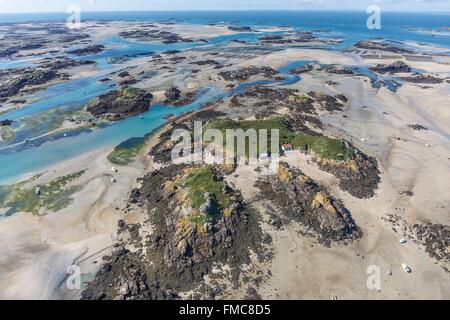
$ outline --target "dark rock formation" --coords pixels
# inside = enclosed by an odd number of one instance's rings
[[[226,71],[220,72],[219,75],[220,76],[227,81],[238,81],[242,82],[247,80],[254,76],[259,75],[270,79],[277,75],[278,71],[270,67],[264,67],[266,66],[260,67],[251,66],[246,68],[238,70]]]
[[[354,159],[344,162],[338,162],[319,159],[316,160],[320,168],[321,169],[335,175],[339,180],[339,185],[341,189],[348,192],[353,196],[359,198],[370,198],[374,196],[379,184],[381,180],[380,173],[376,159],[365,155],[361,152],[355,149],[356,153]]]
[[[407,77],[402,77],[401,80],[408,82],[422,84],[438,84],[443,82],[443,80],[439,78],[437,78],[431,75],[424,75],[420,74],[422,75]]]
[[[175,106],[179,106],[186,105],[191,103],[195,100],[196,94],[195,92],[182,93],[177,87],[171,87],[166,90],[165,94],[166,98],[165,103],[168,104]]]
[[[292,31],[281,34],[273,35],[267,35],[258,39],[264,44],[281,45],[290,45],[303,44],[311,42],[314,42],[322,44],[333,44],[340,43],[342,40],[330,39],[322,39],[316,36],[313,32],[307,31]]]
[[[87,106],[87,111],[91,113],[92,115],[110,120],[118,120],[146,112],[150,108],[150,103],[153,97],[151,94],[139,89],[127,87],[123,89],[112,91],[97,98]]]
[[[313,64],[307,64],[293,69],[291,70],[290,71],[291,74],[300,74],[308,72],[313,70],[314,66]]]
[[[123,77],[128,77],[130,76],[129,72],[125,71],[121,72],[117,75],[120,77],[125,78]]]
[[[128,77],[126,78],[121,80],[117,83],[121,86],[129,86],[131,85],[139,82],[136,78],[132,77]]]
[[[238,114],[243,117],[254,116],[258,119],[263,119],[275,114],[280,108],[285,107],[296,112],[314,113],[315,108],[313,104],[313,100],[298,93],[298,90],[292,89],[283,89],[261,86],[251,86],[243,93],[234,96],[231,100],[231,109],[223,111],[234,114]]]
[[[217,66],[215,67],[220,66],[222,65],[218,62],[214,60],[204,60],[200,61],[197,61],[191,62],[191,64],[196,65],[203,66],[208,65]]]
[[[142,179],[142,187],[136,195],[140,198],[136,201],[143,204],[147,207],[149,219],[147,223],[151,223],[154,231],[145,241],[145,245],[142,249],[143,254],[130,252],[119,246],[110,260],[97,275],[95,279],[82,294],[83,299],[143,299],[178,299],[178,293],[205,287],[203,280],[217,263],[226,263],[232,270],[230,280],[237,284],[242,264],[250,263],[250,249],[263,259],[261,244],[262,236],[256,214],[248,209],[239,192],[225,185],[223,190],[233,203],[229,211],[218,215],[207,225],[193,223],[179,208],[184,206],[177,194],[182,191],[182,186],[175,184],[185,173],[187,168],[173,165],[151,173]],[[200,298],[210,298],[210,291],[207,286],[200,291]],[[219,293],[221,288],[214,288],[214,292]],[[211,206],[215,206],[213,200]],[[221,178],[218,174],[217,179]]]
[[[86,39],[90,37],[88,34],[80,33],[74,33],[72,34],[68,34],[63,36],[60,41],[63,43],[69,43],[77,41]]]
[[[61,75],[53,70],[37,69],[31,71],[27,70],[22,74],[0,85],[0,98],[7,98],[15,95],[21,91],[25,86],[38,85],[44,84],[61,76]]]
[[[386,43],[364,40],[366,41],[361,41],[356,44],[355,47],[362,49],[373,50],[377,50],[390,52],[404,54],[410,54],[414,53],[413,51]]]
[[[318,236],[320,242],[326,245],[330,245],[332,241],[344,242],[351,241],[360,238],[362,234],[355,222],[354,222],[350,213],[340,202],[332,197],[320,186],[314,181],[299,170],[289,166],[288,164],[281,162],[278,175],[265,177],[258,181],[257,185],[262,192],[262,199],[269,200],[279,208],[281,214],[301,223],[315,232]]]
[[[306,31],[304,32],[288,32],[281,35],[268,35],[260,38],[259,40],[264,43],[267,44],[286,44],[305,43],[316,40],[318,40],[318,39],[313,33]]]
[[[179,100],[181,97],[181,91],[176,87],[172,87],[168,89],[167,89],[165,93],[166,99],[167,102],[171,102]]]
[[[423,126],[418,124],[413,124],[415,125],[407,125],[411,128],[416,131],[428,131],[428,129],[427,128]]]
[[[170,44],[184,42],[193,42],[193,40],[189,38],[184,38],[177,34],[167,31],[161,31],[156,29],[150,30],[145,30],[139,29],[141,30],[124,31],[119,34],[121,37],[141,40],[144,41],[160,41],[165,44]]]
[[[70,54],[78,55],[80,56],[96,54],[101,52],[106,48],[102,45],[91,45],[86,47],[69,51]]]
[[[71,68],[81,66],[97,64],[96,63],[95,61],[87,60],[83,60],[77,61],[70,59],[66,58],[64,59],[57,59],[47,63],[42,64],[41,68],[47,68],[53,70],[59,70]]]
[[[348,100],[345,96],[341,95],[338,95],[334,97],[329,95],[327,95],[322,92],[314,92],[312,91],[307,94],[312,98],[326,110],[330,112],[337,111],[342,111],[345,109],[345,105],[341,102],[347,102]]]
[[[406,73],[411,71],[411,67],[402,61],[397,61],[393,63],[386,65],[379,64],[376,66],[371,68],[371,70],[380,73]]]
[[[10,126],[13,122],[13,120],[8,120],[8,119],[6,120],[0,120],[0,126]]]
[[[355,75],[355,72],[346,67],[337,65],[333,65],[332,64],[328,65],[321,65],[321,67],[317,70],[323,70],[331,74],[346,75]]]
[[[228,26],[228,29],[232,31],[241,32],[253,32],[253,29],[251,27],[247,26]]]

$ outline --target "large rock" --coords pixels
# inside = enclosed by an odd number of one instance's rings
[[[179,100],[181,97],[181,91],[176,87],[172,87],[168,89],[167,89],[165,93],[166,98],[166,102],[173,102]]]
[[[137,115],[148,111],[153,95],[145,91],[140,89],[127,87],[123,89],[112,91],[97,98],[87,106],[87,111],[91,113],[92,115],[110,120],[119,120],[131,116]]]
[[[300,171],[282,162],[280,166],[278,175],[263,178],[257,182],[257,186],[262,190],[262,199],[269,200],[277,206],[281,214],[291,219],[296,220],[315,231],[318,236],[320,241],[326,245],[330,245],[331,241],[344,242],[351,241],[361,237],[361,231],[354,221],[349,211],[343,206],[341,202],[333,198],[326,190]]]
[[[176,87],[171,87],[166,90],[165,94],[166,98],[165,103],[174,106],[179,106],[186,105],[193,102],[194,101],[196,96],[195,92],[190,92],[184,93]]]
[[[21,91],[25,86],[40,85],[44,84],[61,76],[57,72],[53,70],[41,69],[37,69],[32,71],[26,71],[22,74],[15,78],[0,85],[0,98],[7,98],[15,95]]]
[[[402,61],[397,61],[393,63],[386,65],[379,64],[371,69],[372,70],[381,73],[406,73],[411,71],[411,67]]]
[[[68,52],[71,54],[78,55],[80,56],[96,54],[101,52],[106,48],[102,45],[92,45],[70,51]]]
[[[254,76],[259,75],[268,78],[272,79],[276,75],[278,74],[278,71],[270,67],[261,67],[251,66],[243,69],[228,71],[220,72],[219,75],[220,76],[227,81],[245,81],[249,79]]]

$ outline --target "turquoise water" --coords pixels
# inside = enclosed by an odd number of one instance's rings
[[[145,43],[114,37],[106,39],[101,43],[113,48],[92,56],[73,57],[77,59],[95,60],[100,71],[97,76],[84,78],[50,86],[45,90],[33,95],[34,102],[21,109],[0,115],[0,119],[12,119],[17,121],[13,126],[17,131],[14,141],[0,142],[0,182],[13,181],[26,174],[41,170],[54,164],[102,147],[112,147],[132,137],[142,137],[166,123],[165,117],[170,114],[179,114],[199,108],[205,103],[217,100],[233,93],[238,93],[255,84],[264,85],[273,81],[262,81],[243,84],[230,92],[222,92],[214,88],[207,88],[197,101],[187,106],[174,108],[170,106],[154,105],[142,118],[134,117],[94,130],[81,130],[70,132],[66,138],[63,133],[51,136],[43,136],[54,120],[47,114],[56,108],[71,111],[77,110],[94,97],[114,89],[114,82],[101,83],[97,80],[121,66],[108,63],[108,58],[154,54],[169,50],[182,50],[194,48],[200,50],[206,46],[215,46],[219,48],[232,40],[241,40],[251,43],[257,43],[262,34],[248,33],[235,34],[208,39],[208,45],[201,42],[174,44]],[[283,12],[171,12],[83,13],[82,19],[93,19],[139,21],[165,21],[201,24],[208,23],[229,23],[235,25],[246,25],[255,27],[286,26],[299,30],[315,29],[321,37],[342,40],[342,43],[328,46],[329,50],[342,50],[363,39],[382,37],[394,41],[413,41],[421,43],[438,45],[444,49],[443,54],[450,54],[450,37],[443,35],[431,36],[423,32],[417,32],[413,28],[430,28],[436,30],[448,25],[450,15],[444,14],[385,13],[382,17],[383,30],[368,31],[365,26],[367,15],[363,12]],[[0,14],[0,23],[37,20],[52,21],[65,21],[66,16],[62,14],[36,14],[6,15]],[[288,74],[291,69],[312,61],[294,61],[278,70],[286,75],[284,81],[279,81],[281,85],[289,85],[301,80],[300,76]],[[2,59],[0,63],[0,69],[33,66],[33,60],[10,60]],[[366,68],[359,68],[358,72],[364,73],[371,78],[374,86],[380,85],[380,80]],[[389,89],[394,90],[398,84],[395,78],[382,78]],[[30,119],[40,120],[39,126],[29,131],[25,125]]]
[[[156,105],[152,106],[150,111],[142,115],[142,118],[138,116],[114,123],[103,128],[92,131],[88,133],[83,133],[76,136],[49,142],[38,147],[25,150],[11,154],[0,156],[0,177],[3,182],[13,180],[27,173],[42,169],[50,165],[102,147],[113,147],[122,142],[134,136],[138,137],[146,135],[161,126],[167,121],[164,118],[170,114],[178,115],[197,108],[221,93],[212,88],[199,99],[190,105],[179,107],[173,107],[161,105]]]

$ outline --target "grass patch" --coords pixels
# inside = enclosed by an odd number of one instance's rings
[[[292,145],[296,148],[306,148],[312,151],[316,154],[321,158],[326,159],[341,161],[346,161],[352,159],[355,155],[355,150],[347,145],[343,140],[331,138],[324,136],[320,136],[302,135],[296,134],[292,141]]]
[[[125,87],[121,89],[121,96],[125,99],[133,99],[139,95],[141,91],[140,89],[132,87]]]
[[[118,165],[127,165],[135,160],[136,156],[140,153],[145,144],[146,138],[144,137],[140,137],[138,138],[132,138],[128,140],[123,142],[114,148],[112,152],[108,155],[107,159],[113,164]]]
[[[311,100],[312,101],[309,97],[305,95],[300,95],[302,96],[294,96],[294,99],[301,102],[305,103]]]
[[[191,217],[191,221],[197,224],[203,224],[212,221],[216,215],[222,213],[230,204],[230,200],[227,195],[223,192],[224,182],[218,180],[212,168],[210,167],[202,167],[193,170],[191,173],[180,182],[181,186],[187,189],[191,205],[195,212]],[[205,193],[209,193],[213,198],[217,205],[218,211],[211,215],[204,216],[198,212],[201,206],[206,200],[204,196]]]
[[[5,215],[9,216],[17,212],[28,212],[34,214],[40,214],[42,209],[54,212],[56,212],[68,206],[73,200],[71,197],[74,193],[80,190],[79,186],[66,187],[70,182],[78,178],[84,174],[86,170],[83,170],[78,172],[65,176],[56,179],[47,184],[29,188],[22,188],[25,184],[37,178],[37,176],[27,181],[18,183],[14,185],[4,186],[0,186],[0,206],[4,208],[9,208]],[[36,195],[36,189],[40,188],[40,193]]]
[[[279,129],[280,144],[290,143],[296,148],[304,147],[312,151],[320,157],[326,159],[344,161],[354,158],[355,150],[346,144],[343,140],[331,138],[324,136],[316,136],[299,134],[292,131],[282,118],[278,117],[274,117],[264,120],[244,121],[238,122],[227,119],[210,122],[205,129],[217,129],[221,131],[224,138],[224,145],[226,142],[226,129],[241,129],[245,131],[249,129],[255,129],[258,135],[259,130],[264,129],[268,129],[268,143],[267,150],[270,150],[270,140],[271,138],[270,129]],[[249,146],[247,141],[246,144],[246,154],[248,155]]]

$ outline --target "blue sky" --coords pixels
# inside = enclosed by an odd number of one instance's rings
[[[23,12],[65,12],[70,5],[77,5],[84,11],[110,11],[133,10],[239,10],[257,9],[259,10],[288,9],[293,9],[297,10],[306,9],[358,9],[365,10],[370,4],[375,4],[386,10],[403,10],[422,11],[426,10],[439,11],[450,11],[450,0],[0,0],[0,13]]]

